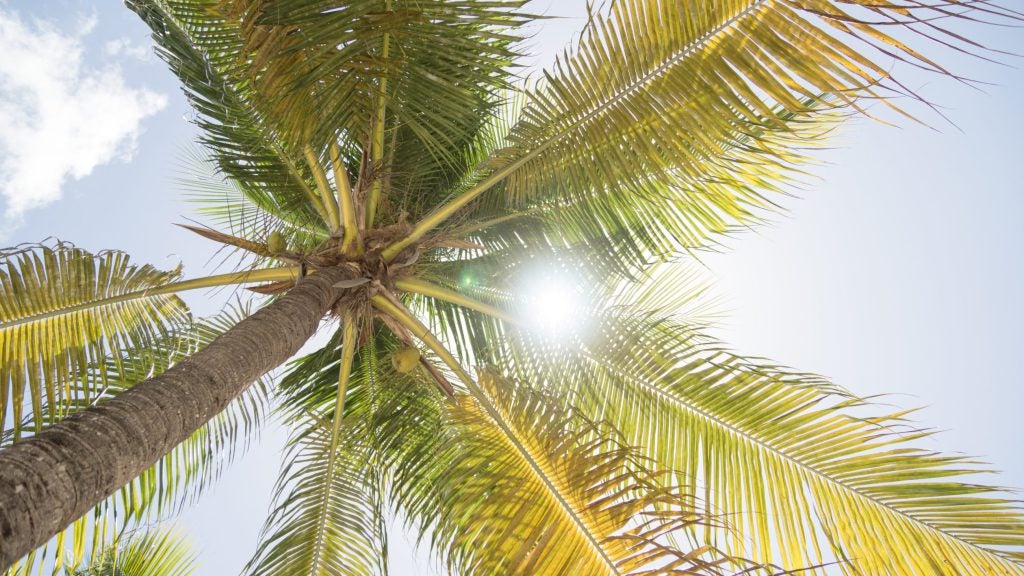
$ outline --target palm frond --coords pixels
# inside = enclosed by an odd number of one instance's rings
[[[83,569],[68,572],[69,576],[189,576],[196,571],[194,556],[187,541],[176,532],[163,529],[158,529],[139,534],[132,534],[119,545],[106,548],[91,565]]]
[[[241,186],[246,196],[263,210],[299,228],[327,232],[324,222],[310,201],[313,195],[311,179],[297,160],[297,154],[287,148],[259,115],[252,103],[253,94],[246,77],[237,70],[236,56],[242,48],[242,38],[237,24],[217,14],[217,0],[186,1],[182,0],[131,0],[126,3],[151,30],[158,53],[180,80],[186,95],[196,112],[195,122],[203,132],[202,143],[210,152],[219,170]]]
[[[680,472],[673,481],[700,489],[711,513],[734,519],[735,533],[707,530],[704,542],[728,548],[732,553],[795,569],[840,559],[845,573],[889,574],[1020,573],[1024,549],[1024,521],[1019,504],[997,489],[961,477],[986,471],[972,461],[914,448],[925,435],[904,420],[905,413],[874,417],[868,404],[826,380],[735,356],[699,331],[705,324],[686,308],[701,299],[704,288],[681,268],[653,267],[643,277],[624,282],[595,276],[569,254],[552,251],[544,261],[545,267],[567,266],[588,289],[590,318],[571,343],[554,342],[529,330],[529,305],[521,307],[525,327],[500,326],[484,315],[461,306],[431,300],[417,307],[461,353],[464,361],[491,362],[558,397],[580,398],[576,406],[591,418],[607,421],[621,431],[625,442],[662,467]],[[490,277],[479,273],[471,284],[459,285],[457,275],[443,279],[449,286],[515,302],[517,272],[530,264],[530,256],[510,256]],[[451,267],[454,275],[470,269],[471,261]]]
[[[743,204],[763,205],[756,190],[772,190],[773,172],[783,171],[799,138],[787,138],[807,116],[820,116],[822,98],[856,107],[859,99],[911,95],[878,59],[900,58],[944,74],[950,73],[892,35],[930,23],[941,37],[943,21],[989,16],[1011,22],[1021,17],[988,1],[967,4],[954,0],[937,0],[907,5],[859,0],[849,2],[752,0],[691,1],[631,0],[610,3],[608,12],[593,16],[577,47],[558,61],[537,88],[529,92],[530,103],[509,139],[513,150],[503,152],[520,167],[508,177],[505,190],[512,203],[537,196],[564,198],[595,192],[645,197],[654,188],[689,188],[718,198],[716,210],[734,219],[748,212]],[[968,47],[968,42],[951,33],[944,37],[951,44]],[[881,50],[874,60],[853,47]],[[716,230],[714,221],[698,222],[705,229]],[[830,27],[841,32],[833,35],[824,31]],[[924,37],[925,45],[938,42]]]
[[[990,1],[935,0],[907,3],[853,0],[849,2],[781,0],[625,0],[608,3],[607,10],[592,15],[578,45],[567,51],[527,94],[529,102],[503,147],[483,166],[478,180],[416,225],[410,243],[430,231],[489,190],[516,209],[540,205],[556,213],[576,205],[587,212],[592,234],[608,230],[653,234],[666,230],[674,246],[693,246],[729,224],[752,222],[774,203],[773,192],[785,191],[802,156],[800,131],[815,125],[838,107],[861,109],[861,101],[917,97],[889,73],[889,60],[896,59],[952,76],[917,50],[917,46],[978,49],[968,40],[942,27],[951,21],[985,18],[1011,24],[1024,16]],[[898,39],[902,29],[914,38],[909,44]],[[385,254],[389,257],[405,246],[399,245]]]
[[[463,0],[365,0],[328,4],[318,0],[235,0],[222,3],[224,13],[239,22],[246,43],[239,57],[247,67],[261,100],[259,104],[286,132],[322,148],[342,134],[366,147],[378,115],[381,88],[387,89],[384,99],[389,131],[402,125],[439,164],[456,160],[464,140],[478,129],[480,110],[488,105],[489,96],[506,84],[507,68],[516,54],[508,47],[515,40],[514,31],[525,19],[514,12],[525,3],[521,0],[482,2]]]
[[[808,101],[806,113],[776,112],[784,127],[774,126],[762,119],[763,124],[737,127],[732,141],[719,143],[713,155],[691,159],[665,174],[643,168],[610,182],[580,182],[572,170],[587,171],[591,178],[601,179],[600,172],[630,160],[592,157],[576,166],[568,165],[558,168],[559,179],[526,184],[513,180],[486,193],[479,206],[465,213],[470,222],[492,219],[490,226],[479,224],[466,236],[491,249],[516,241],[535,245],[542,241],[566,249],[585,250],[621,276],[641,271],[652,258],[666,260],[677,254],[716,246],[722,237],[766,221],[771,212],[781,210],[781,201],[804,187],[815,161],[809,155],[812,150],[823,147],[845,117],[824,100]],[[615,154],[643,153],[625,142],[616,147]],[[583,145],[575,142],[566,145],[584,155]],[[522,186],[531,187],[533,191],[523,192]],[[659,158],[654,162],[670,162]]]
[[[361,576],[385,574],[386,559],[382,557],[386,535],[380,508],[379,486],[369,465],[370,458],[364,435],[366,431],[343,425],[341,442],[332,451],[331,422],[308,417],[291,442],[286,463],[275,490],[275,505],[262,534],[260,547],[247,568],[247,574]]]
[[[343,413],[338,413],[338,370],[345,367],[340,355],[345,342],[340,337],[322,349],[295,362],[280,384],[285,397],[283,411],[294,430],[288,453],[275,490],[275,506],[265,525],[258,550],[246,568],[248,574],[365,576],[387,573],[385,517],[383,511],[382,471],[375,466],[373,432],[368,426],[375,375],[373,346],[368,343],[360,349],[346,382]],[[353,339],[348,346],[358,346],[358,339]]]
[[[218,172],[216,161],[205,150],[189,148],[182,156],[180,163],[180,175],[175,179],[190,201],[195,203],[197,212],[206,224],[217,229],[224,230],[233,236],[250,239],[264,239],[276,230],[288,240],[288,245],[297,248],[312,248],[328,237],[325,230],[297,222],[273,203],[268,205],[269,196],[247,193],[245,186],[236,180],[229,178]]]
[[[123,252],[107,251],[95,255],[66,244],[51,245],[30,245],[0,253],[0,429],[15,442],[26,432],[38,432],[44,426],[63,418],[72,405],[94,402],[113,374],[104,360],[114,358],[113,373],[121,369],[120,359],[132,350],[147,348],[187,325],[190,320],[187,308],[177,296],[166,294],[147,295],[146,291],[170,284],[180,277],[180,269],[161,271],[149,265],[134,265]],[[97,375],[84,387],[78,381],[90,367],[98,367]],[[4,424],[8,410],[12,415],[10,423]]]
[[[658,480],[642,459],[616,440],[613,431],[593,423],[523,385],[516,385],[490,374],[482,374],[479,383],[487,398],[464,396],[432,413],[439,418],[433,422],[425,418],[431,411],[416,410],[414,431],[405,428],[390,416],[381,440],[393,474],[394,498],[408,518],[430,529],[433,548],[439,549],[453,572],[463,574],[724,574],[752,567],[703,547],[679,548],[672,538],[695,526],[707,523],[690,497]],[[405,413],[398,403],[391,409]]]
[[[864,418],[865,403],[822,380],[738,358],[687,326],[674,321],[619,313],[602,324],[602,333],[576,349],[523,345],[517,366],[559,393],[581,395],[581,409],[591,417],[606,419],[621,431],[626,442],[640,447],[643,454],[662,466],[678,471],[681,484],[702,487],[701,495],[714,511],[734,519],[735,535],[707,531],[706,541],[762,562],[776,562],[788,568],[810,567],[837,557],[844,574],[930,575],[935,574],[1024,574],[1024,520],[1019,503],[993,487],[963,480],[964,476],[986,471],[968,458],[945,455],[914,447],[927,434],[906,423],[905,412]]]

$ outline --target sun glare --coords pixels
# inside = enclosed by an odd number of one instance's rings
[[[580,335],[586,324],[588,296],[582,279],[555,267],[542,267],[538,266],[525,272],[520,280],[520,300],[518,313],[523,323],[530,331],[551,340],[561,341]]]

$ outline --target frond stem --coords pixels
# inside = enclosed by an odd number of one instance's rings
[[[388,71],[385,67],[380,79],[378,100],[374,117],[370,151],[370,165],[374,173],[367,200],[366,213],[366,229],[373,228],[377,209],[383,187],[381,172],[383,168],[386,113],[388,78],[387,77]],[[390,33],[386,32],[383,35],[383,42],[381,55],[383,64],[387,68],[390,46]],[[392,0],[387,0],[385,8],[388,13],[392,10]]]
[[[358,345],[357,336],[357,320],[350,311],[343,318],[342,354],[339,372],[339,381],[334,414],[330,431],[331,435],[327,467],[327,475],[323,485],[323,497],[317,523],[316,540],[314,544],[310,575],[316,576],[320,573],[321,553],[327,528],[330,493],[332,489],[340,437],[340,432],[348,384],[354,357]]]
[[[395,281],[395,287],[402,291],[409,292],[455,304],[490,316],[511,324],[517,325],[521,322],[513,316],[493,306],[427,281],[417,278],[404,278]]]
[[[334,199],[334,195],[325,173],[316,154],[310,146],[306,145],[304,148],[304,154],[307,165],[314,178],[319,196],[319,200],[318,211],[321,211],[331,229],[335,230],[341,226],[337,203]]]
[[[358,232],[359,228],[349,175],[342,161],[340,148],[333,141],[330,146],[329,151],[338,197],[338,203],[341,215],[341,221],[344,231],[342,242],[342,253],[349,256],[358,256],[364,252]]]
[[[481,221],[454,229],[447,233],[454,237],[461,237],[481,231],[486,230],[491,227],[513,220],[541,214],[545,211],[545,208],[538,207],[509,214]]]
[[[176,282],[126,293],[32,315],[0,323],[0,331],[26,324],[43,321],[54,317],[137,299],[169,294],[182,291],[238,284],[293,280],[299,277],[301,267],[295,266],[222,274]]]

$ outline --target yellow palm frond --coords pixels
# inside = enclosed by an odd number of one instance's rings
[[[131,350],[145,349],[189,323],[189,313],[183,302],[173,294],[159,293],[148,295],[147,291],[168,285],[179,278],[181,270],[161,271],[149,265],[133,265],[125,253],[112,251],[94,254],[63,244],[52,246],[37,245],[0,253],[0,429],[7,431],[5,416],[9,410],[12,415],[10,438],[15,441],[26,431],[38,431],[45,425],[64,417],[68,405],[75,403],[90,403],[102,395],[108,372],[105,362],[108,358],[121,359]],[[79,386],[79,380],[91,367],[99,367],[98,376],[91,386]]]
[[[459,210],[491,190],[512,208],[544,207],[571,212],[574,205],[588,216],[592,234],[600,236],[607,230],[637,233],[638,224],[657,231],[667,220],[678,237],[667,249],[699,243],[728,224],[746,223],[772,205],[774,193],[785,189],[800,159],[801,125],[817,123],[840,107],[860,107],[860,102],[914,95],[888,72],[894,57],[941,74],[951,74],[921,54],[917,47],[943,44],[967,50],[978,48],[969,41],[943,28],[948,22],[981,16],[1012,24],[1024,16],[986,1],[934,0],[906,3],[853,0],[847,2],[783,0],[618,0],[592,16],[578,44],[564,55],[534,88],[526,89],[528,101],[506,141],[481,168],[476,180],[420,222],[409,238],[385,252],[387,258],[457,214]],[[900,30],[910,30],[911,44],[900,41]],[[921,26],[931,27],[929,33],[914,35]]]
[[[147,532],[130,534],[120,545],[105,547],[98,555],[97,559],[86,568],[71,572],[69,576],[107,576],[113,574],[120,576],[189,576],[196,572],[195,556],[186,540],[177,531],[158,528]]]
[[[947,72],[893,36],[895,29],[942,17],[945,22],[966,11],[958,0],[937,0],[906,5],[866,0],[846,2],[775,0],[623,0],[610,3],[607,13],[595,14],[576,49],[557,62],[538,87],[528,93],[530,103],[509,138],[506,194],[513,203],[540,195],[570,200],[576,195],[598,192],[609,195],[654,195],[661,186],[711,194],[719,201],[714,210],[733,219],[747,211],[743,204],[761,206],[757,190],[772,191],[777,172],[785,173],[796,139],[771,142],[799,127],[800,120],[821,114],[823,97],[837,104],[857,105],[859,98],[884,98],[908,92],[890,75],[888,63],[875,62],[891,54],[941,73]],[[1007,10],[1000,11],[1007,21],[1020,17]],[[826,34],[830,26],[851,34]],[[951,44],[970,45],[950,35]],[[714,231],[716,222],[708,220],[704,227]],[[941,21],[931,22],[942,37]],[[885,51],[870,56],[871,47]]]
[[[737,532],[705,531],[705,541],[764,563],[777,563],[789,569],[817,565],[835,558],[844,574],[899,575],[1024,574],[1024,516],[1018,503],[991,486],[965,481],[961,477],[985,471],[971,460],[915,448],[915,442],[928,435],[905,422],[905,412],[877,417],[862,417],[866,404],[821,379],[743,360],[721,349],[719,345],[676,321],[614,314],[601,327],[602,334],[573,350],[532,345],[521,349],[519,366],[560,393],[579,396],[586,414],[607,419],[627,440],[658,464],[678,472],[677,482],[702,488],[700,495],[714,511],[730,517]]]
[[[715,522],[702,514],[692,498],[647,467],[645,460],[617,440],[613,429],[589,421],[542,394],[486,372],[478,380],[483,397],[459,396],[454,404],[436,404],[432,411],[413,385],[407,388],[405,401],[418,404],[415,413],[399,401],[381,415],[387,419],[381,430],[384,458],[391,466],[395,500],[412,521],[432,527],[432,546],[441,552],[452,572],[471,574],[699,574],[718,575],[744,569],[757,574],[757,567],[701,546],[690,547],[684,542],[689,529]]]
[[[451,299],[416,302],[438,334],[445,334],[453,349],[476,362],[490,362],[558,397],[564,397],[588,417],[610,422],[632,446],[660,467],[678,472],[673,481],[698,488],[710,514],[724,514],[736,531],[708,530],[697,538],[759,562],[795,569],[842,559],[843,563],[826,573],[902,575],[1024,573],[1024,517],[1020,503],[1001,490],[968,477],[987,470],[969,459],[922,450],[916,446],[928,433],[915,429],[903,413],[876,416],[870,404],[822,378],[735,356],[702,334],[702,284],[684,267],[654,267],[641,278],[620,282],[597,278],[570,254],[552,250],[548,266],[568,266],[581,283],[591,285],[587,325],[571,343],[555,343],[529,329],[530,306],[513,300],[518,269],[529,266],[533,253],[489,267],[482,261],[452,262],[451,275],[437,279],[451,287],[518,309],[524,326],[504,325]],[[469,270],[476,274],[472,283],[460,286],[458,278]]]

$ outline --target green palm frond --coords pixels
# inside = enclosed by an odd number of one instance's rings
[[[121,359],[131,350],[148,348],[189,323],[189,313],[183,302],[171,293],[147,295],[146,291],[170,284],[180,277],[180,269],[161,271],[149,265],[134,265],[123,252],[109,251],[94,255],[66,244],[32,245],[0,253],[0,428],[15,442],[26,432],[38,432],[46,425],[63,418],[72,405],[92,402],[99,398],[112,373],[105,363],[106,358]],[[87,386],[79,386],[79,379],[93,366],[99,367],[97,375]],[[114,373],[122,367],[119,361],[113,364]],[[4,423],[8,410],[12,415],[10,422]]]
[[[67,572],[68,576],[191,576],[196,570],[193,554],[186,540],[174,531],[157,529],[140,534],[131,534],[121,545],[105,548],[95,561],[86,568]]]
[[[516,11],[525,3],[521,0],[482,2],[466,0],[360,0],[342,3],[327,3],[317,0],[235,0],[222,3],[224,13],[240,22],[245,45],[238,58],[244,62],[260,97],[259,105],[285,132],[321,149],[342,134],[368,148],[368,138],[375,129],[407,128],[407,135],[422,143],[422,150],[441,164],[455,162],[466,141],[478,128],[481,109],[489,105],[490,95],[506,85],[507,69],[515,55],[509,46],[515,40],[514,29],[525,21]],[[387,126],[372,126],[380,117],[387,117]]]
[[[366,430],[344,425],[341,430],[343,437],[333,451],[330,421],[307,417],[300,430],[292,440],[275,493],[275,506],[264,528],[259,548],[247,568],[246,574],[371,576],[386,574],[386,533],[380,501],[382,496],[376,472],[369,465],[371,458],[365,439]]]
[[[952,21],[986,17],[1008,23],[1021,20],[1022,14],[985,1],[934,0],[909,4],[860,0],[846,2],[782,0],[621,0],[592,15],[581,38],[527,94],[529,101],[502,148],[482,167],[480,179],[416,225],[411,238],[385,253],[389,258],[490,190],[516,209],[540,205],[559,212],[576,205],[590,217],[581,220],[599,237],[604,229],[645,234],[656,234],[666,226],[675,248],[702,244],[709,233],[720,232],[729,224],[749,222],[773,204],[772,193],[786,190],[795,166],[801,163],[802,130],[828,128],[837,109],[850,106],[859,109],[861,100],[883,100],[914,95],[889,74],[889,60],[896,58],[942,74],[951,74],[921,54],[914,45],[949,45],[964,49],[977,49],[970,41],[942,27]],[[901,29],[920,33],[920,27],[931,27],[910,45],[897,39]]]
[[[393,219],[402,211],[417,216],[445,197],[443,192],[465,169],[463,154],[494,99],[493,93],[504,82],[496,72],[508,63],[512,38],[500,32],[502,28],[517,26],[522,20],[511,16],[517,2],[487,7],[468,2],[458,8],[449,2],[385,11],[378,1],[347,5],[346,12],[366,13],[367,22],[394,17],[402,21],[400,32],[375,30],[372,34],[394,35],[398,54],[393,60],[402,70],[387,103],[392,124],[387,135],[391,156],[400,158],[401,169],[383,171],[380,165],[369,166],[362,157],[367,144],[361,132],[339,131],[336,124],[321,123],[328,111],[352,112],[354,101],[331,107],[301,89],[284,107],[290,115],[312,119],[331,129],[329,135],[316,140],[313,147],[322,151],[340,137],[346,170],[361,188],[356,193],[365,194],[369,182],[388,181],[388,188],[402,191],[382,203]],[[205,133],[203,141],[221,172],[235,180],[252,203],[295,229],[321,236],[327,215],[316,199],[314,175],[301,158],[301,150],[309,143],[303,138],[292,138],[296,132],[275,128],[265,115],[275,107],[260,100],[247,67],[262,61],[245,62],[246,42],[273,41],[278,35],[253,30],[289,28],[292,24],[253,24],[248,15],[263,13],[266,20],[298,18],[309,35],[301,37],[314,43],[326,32],[312,33],[317,26],[336,31],[341,14],[334,10],[320,15],[316,8],[289,2],[284,11],[270,6],[227,5],[212,0],[198,2],[142,0],[128,3],[151,28],[161,54],[181,80],[197,113],[196,122]],[[494,52],[473,68],[457,61],[474,41]],[[453,65],[467,75],[479,74],[477,85],[467,81],[454,88],[437,73]],[[380,74],[357,66],[337,79],[342,83],[378,82]],[[456,36],[447,44],[429,36],[433,30]],[[425,79],[448,89],[422,91]],[[297,75],[299,68],[284,66],[278,73]],[[461,133],[445,122],[457,121],[462,124]],[[280,82],[309,82],[304,76]],[[367,47],[363,37],[353,49]],[[303,41],[286,35],[285,42]],[[201,192],[209,192],[207,184],[200,185]],[[295,142],[282,141],[286,134]],[[360,38],[368,31],[358,29]]]
[[[146,0],[131,0],[125,3],[149,26],[158,52],[182,83],[185,93],[196,112],[195,122],[203,132],[201,141],[210,152],[219,170],[239,184],[249,199],[263,210],[299,228],[327,231],[323,220],[311,202],[313,183],[295,154],[287,149],[254,108],[252,91],[237,68],[236,56],[241,50],[242,38],[237,24],[217,14],[216,1]]]
[[[660,475],[646,467],[644,460],[616,439],[613,431],[562,408],[564,404],[489,374],[483,374],[478,382],[486,397],[459,396],[453,404],[435,405],[432,411],[414,389],[404,400],[416,403],[416,411],[397,401],[381,414],[388,420],[381,426],[383,451],[393,473],[394,499],[409,519],[431,529],[432,546],[442,554],[455,574],[729,574],[734,570],[755,568],[704,547],[682,548],[673,537],[713,521],[699,513],[694,499],[656,479]]]
[[[679,322],[619,313],[601,325],[601,334],[575,349],[525,345],[520,348],[518,366],[560,393],[579,395],[585,414],[606,419],[648,458],[679,473],[678,483],[702,487],[701,495],[713,510],[731,518],[736,531],[732,536],[708,530],[704,540],[763,562],[776,562],[788,568],[812,566],[837,557],[844,574],[901,575],[1024,574],[1024,517],[1019,504],[996,488],[962,480],[964,476],[986,471],[967,458],[943,455],[914,446],[930,433],[914,429],[904,420],[905,412],[879,417],[861,417],[866,405],[823,380],[740,359]]]
[[[185,193],[189,201],[194,203],[203,223],[237,237],[265,241],[270,233],[276,231],[284,236],[293,249],[311,249],[327,238],[327,232],[319,227],[299,225],[296,221],[274,204],[267,205],[270,196],[250,194],[239,181],[229,178],[218,172],[216,161],[206,150],[191,148],[182,155],[177,183]]]
[[[294,362],[279,385],[284,401],[281,407],[294,432],[274,496],[275,506],[263,529],[258,550],[246,568],[248,574],[373,576],[387,574],[385,515],[383,511],[383,472],[378,465],[373,432],[368,426],[373,409],[376,373],[375,343],[369,338],[354,358],[343,395],[343,408],[339,406],[338,375],[345,343],[340,330],[338,337],[320,350]],[[358,346],[358,337],[347,345]],[[344,414],[334,414],[340,407]]]

